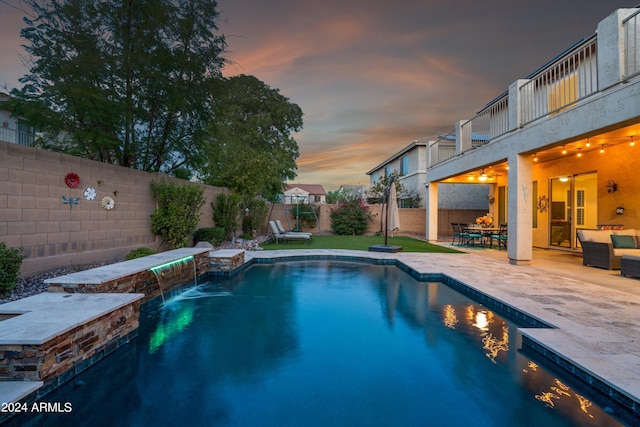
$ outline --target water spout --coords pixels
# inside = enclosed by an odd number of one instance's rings
[[[166,278],[167,286],[177,284],[170,281],[181,278],[180,274],[184,271],[184,266],[190,262],[193,264],[193,279],[196,286],[197,286],[197,274],[195,258],[191,255],[186,257],[159,265],[151,268],[150,270],[156,277],[160,291],[163,303],[165,302],[163,287],[163,279]]]

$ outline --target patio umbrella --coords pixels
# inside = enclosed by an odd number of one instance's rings
[[[388,199],[387,202],[387,222],[386,226],[387,230],[391,232],[391,236],[393,237],[393,232],[400,228],[399,214],[399,210],[397,200],[396,187],[394,182],[392,181],[390,186]]]

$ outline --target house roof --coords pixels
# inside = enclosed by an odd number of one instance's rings
[[[381,168],[385,165],[402,156],[409,151],[416,147],[421,146],[425,146],[435,138],[421,138],[423,139],[416,140],[411,143],[398,152],[393,155],[367,172],[365,174],[370,175]]]
[[[301,189],[312,195],[325,195],[327,194],[323,186],[319,184],[287,184],[285,191],[292,190],[290,189],[297,188]]]

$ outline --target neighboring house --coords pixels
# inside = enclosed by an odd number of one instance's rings
[[[508,258],[512,264],[529,264],[535,247],[580,251],[580,246],[576,236],[577,230],[620,224],[626,229],[640,229],[640,181],[637,176],[640,165],[640,54],[640,8],[618,9],[600,22],[594,35],[582,40],[523,79],[516,80],[503,94],[491,101],[473,118],[456,123],[454,132],[429,144],[426,162],[427,201],[427,240],[436,240],[438,236],[438,210],[442,203],[440,189],[443,184],[472,182],[489,184],[489,210],[496,223],[508,223]]]
[[[413,142],[366,173],[370,178],[370,186],[375,185],[380,178],[391,175],[394,171],[400,175],[399,179],[404,188],[406,193],[417,195],[420,201],[419,206],[424,208],[426,196],[426,180],[427,148],[434,139],[424,138]],[[449,209],[487,209],[488,186],[483,188],[471,185],[464,185],[448,189],[444,185],[441,189],[441,201],[440,208]],[[399,201],[400,207],[404,207],[401,195]]]
[[[6,106],[6,103],[10,100],[10,95],[0,92],[0,141],[18,144],[32,147],[35,137],[34,129],[30,126],[27,125],[26,120],[18,117],[12,117],[11,112]]]
[[[308,203],[319,203],[324,204],[326,201],[326,192],[323,186],[319,184],[287,184],[283,197],[283,201],[285,204]]]
[[[359,185],[341,185],[337,191],[344,196],[346,200],[361,200],[365,198],[368,191],[369,191],[370,187],[369,185],[363,185],[357,184]]]

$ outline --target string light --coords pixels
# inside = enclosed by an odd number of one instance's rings
[[[591,145],[589,140],[588,138],[586,145],[586,147],[590,147]]]
[[[582,156],[581,149],[582,148],[578,148],[578,150],[577,157],[581,157]]]
[[[604,153],[605,152],[604,145],[605,144],[601,144],[601,146],[600,153]]]
[[[634,138],[635,137],[631,136],[631,140],[630,145],[633,146],[635,145]]]
[[[567,153],[565,146],[564,144],[562,147],[562,153],[563,155]]]
[[[536,162],[538,161],[537,153],[535,153],[534,156],[533,161]]]

